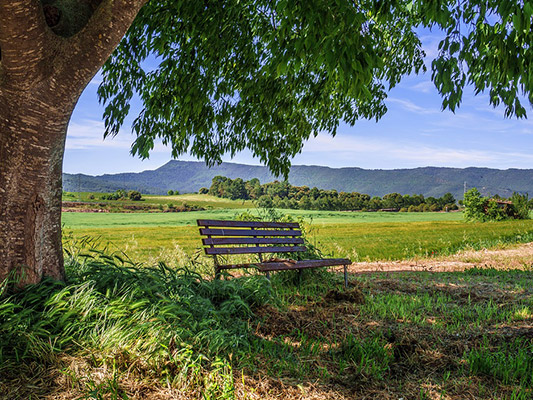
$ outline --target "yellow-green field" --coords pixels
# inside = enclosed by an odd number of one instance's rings
[[[348,257],[354,261],[371,260],[393,260],[432,255],[450,254],[465,248],[493,247],[502,244],[533,241],[533,221],[507,221],[495,223],[470,223],[463,221],[462,213],[376,213],[282,210],[282,212],[303,218],[308,223],[309,237],[312,242],[316,242],[322,250],[335,256]],[[200,247],[200,238],[195,219],[232,219],[242,210],[228,209],[217,209],[198,212],[174,213],[138,213],[134,214],[102,213],[64,213],[63,218],[64,229],[77,237],[87,236],[100,238],[101,243],[108,243],[111,249],[124,251],[132,258],[140,261],[167,258],[177,252],[195,255]]]
[[[171,203],[175,206],[182,206],[186,204],[193,206],[202,207],[206,209],[235,209],[250,208],[254,207],[252,201],[246,200],[231,200],[207,195],[199,194],[165,195],[148,195],[142,194],[142,201],[132,201],[128,199],[118,200],[102,200],[104,193],[94,192],[65,192],[63,195],[63,201],[69,201],[74,202],[78,201],[90,203],[103,203],[113,205],[141,205],[145,204],[152,205],[166,205]]]

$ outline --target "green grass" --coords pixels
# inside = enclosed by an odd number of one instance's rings
[[[322,270],[305,271],[300,278],[295,272],[273,274],[271,282],[253,272],[237,279],[209,280],[211,261],[196,255],[200,240],[195,218],[234,218],[236,210],[215,210],[201,213],[135,214],[64,214],[64,221],[72,233],[65,235],[67,283],[49,281],[17,291],[15,283],[0,286],[0,399],[60,398],[93,399],[192,398],[196,399],[293,398],[347,399],[352,398],[464,398],[465,393],[476,399],[528,399],[533,397],[533,347],[530,330],[533,319],[533,275],[530,270],[473,269],[447,273],[413,272],[350,276],[350,289],[342,290],[342,276]],[[485,247],[532,240],[533,221],[518,221],[478,224],[459,221],[460,214],[408,214],[305,212],[314,217],[309,239],[321,242],[320,249],[357,260],[398,258],[451,253],[466,247]]]
[[[196,225],[196,219],[231,219],[243,211],[232,208],[211,210],[175,213],[63,213],[63,223],[71,229],[86,228],[106,228],[122,226],[136,227],[173,226]],[[303,218],[318,226],[334,224],[376,223],[395,222],[405,223],[420,222],[462,221],[462,213],[397,213],[375,212],[345,212],[323,211],[289,210],[279,210],[281,213]],[[256,209],[248,209],[253,213]]]
[[[179,259],[180,268],[169,268],[166,264],[143,265],[123,260],[123,255],[97,252],[92,241],[66,242],[67,283],[49,281],[16,292],[3,285],[0,295],[0,398],[18,399],[37,398],[127,399],[188,397],[200,399],[283,398],[462,398],[466,392],[476,399],[530,399],[533,388],[533,350],[529,327],[533,320],[533,274],[528,270],[475,269],[450,273],[380,273],[350,277],[351,289],[341,290],[342,277],[322,270],[306,271],[299,280],[296,273],[274,274],[271,281],[254,274],[228,280],[207,280],[197,273],[203,267],[196,262]]]
[[[533,220],[517,221],[506,221],[495,223],[468,223],[463,221],[460,213],[355,213],[333,212],[301,212],[282,210],[296,217],[313,217],[304,219],[311,222],[310,227],[312,239],[327,253],[340,257],[347,257],[355,261],[372,260],[396,260],[409,258],[452,254],[462,249],[490,247],[512,243],[533,241]],[[134,258],[142,260],[161,257],[178,249],[192,255],[198,252],[201,243],[195,219],[234,219],[238,212],[233,209],[229,210],[210,210],[201,212],[113,214],[97,213],[63,213],[63,222],[66,229],[77,236],[85,235],[102,238],[104,242],[110,242],[115,249],[126,249]]]

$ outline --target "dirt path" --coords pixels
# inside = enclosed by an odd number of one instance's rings
[[[399,261],[359,262],[351,264],[348,270],[351,273],[364,273],[380,271],[385,272],[389,271],[393,272],[404,271],[431,271],[435,272],[456,271],[462,271],[466,269],[475,267],[482,268],[512,269],[529,268],[533,268],[533,242],[524,244],[502,249],[482,250],[476,251],[470,250],[461,252],[452,256],[422,259]]]

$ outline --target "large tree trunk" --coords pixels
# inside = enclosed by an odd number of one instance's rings
[[[82,91],[118,44],[146,0],[76,0],[45,2],[41,0],[0,0],[0,284],[10,275],[18,276],[20,286],[41,281],[46,276],[64,280],[64,272],[61,237],[62,164],[67,126],[74,107]]]
[[[38,282],[45,276],[63,279],[64,275],[61,239],[61,217],[62,165],[66,131],[73,104],[54,104],[54,98],[49,91],[32,91],[28,93],[8,93],[0,91],[0,174],[0,282],[11,272],[19,276],[21,285]]]

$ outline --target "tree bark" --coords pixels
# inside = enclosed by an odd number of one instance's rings
[[[66,132],[73,104],[56,104],[51,92],[40,89],[25,93],[0,91],[0,192],[0,282],[12,271],[18,275],[21,285],[39,282],[45,275],[58,279],[64,279],[63,259],[61,241],[61,217],[62,165]]]
[[[11,275],[17,276],[18,286],[40,282],[46,276],[61,280],[65,278],[61,238],[62,167],[67,127],[76,103],[83,90],[118,44],[146,0],[103,0],[84,28],[71,38],[58,37],[47,27],[40,0],[15,0],[0,3],[0,284]]]

